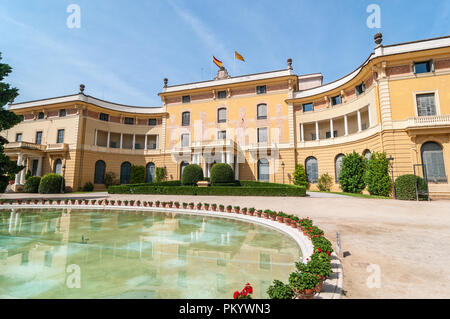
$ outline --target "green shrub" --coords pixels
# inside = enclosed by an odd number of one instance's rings
[[[9,183],[9,176],[0,176],[0,193],[4,193]]]
[[[105,186],[108,187],[114,185],[119,185],[120,183],[120,181],[116,178],[116,174],[113,172],[107,172],[105,175]]]
[[[30,170],[27,170],[26,174],[25,175],[25,181],[27,181],[32,175]]]
[[[199,180],[200,182],[203,178],[203,171],[201,167],[199,165],[195,164],[191,164],[187,166],[186,166],[183,171],[181,182],[184,185],[196,185]]]
[[[416,200],[416,189],[415,182],[417,178],[417,186],[419,194],[427,191],[427,185],[424,179],[418,176],[414,176],[413,174],[408,174],[404,175],[398,177],[395,181],[395,185],[396,197],[397,199],[406,200]],[[419,196],[419,199],[426,199],[426,196]]]
[[[324,191],[327,192],[331,191],[332,183],[332,177],[327,173],[325,173],[320,176],[318,180],[318,185],[317,185],[320,191]]]
[[[41,177],[37,176],[30,176],[26,181],[24,187],[24,192],[27,193],[38,193],[39,189],[40,181],[41,181]]]
[[[145,183],[145,167],[143,166],[138,166],[132,165],[131,168],[130,175],[130,179],[129,184]]]
[[[371,195],[385,196],[385,197],[389,196],[392,188],[392,184],[391,179],[389,175],[389,161],[386,156],[386,153],[380,153],[374,152],[366,163],[365,181],[368,187],[368,190]]]
[[[270,299],[293,299],[294,295],[294,293],[290,286],[278,280],[274,280],[272,285],[268,288],[267,293],[269,295]]]
[[[364,189],[366,185],[364,181],[365,165],[365,161],[363,157],[354,151],[352,153],[348,154],[343,158],[342,162],[341,171],[339,177],[339,181],[341,188],[344,192],[356,193],[360,193]]]
[[[86,182],[82,188],[82,191],[85,192],[92,192],[94,190],[94,186],[91,182],[87,182],[87,184]]]
[[[229,164],[223,163],[217,163],[212,166],[211,171],[211,182],[213,186],[217,183],[231,183],[235,181],[234,177],[234,173],[232,168]]]
[[[293,181],[294,185],[302,186],[307,188],[309,184],[304,166],[301,164],[297,164],[294,171],[293,176]]]
[[[51,173],[50,173],[42,177],[39,185],[38,192],[41,194],[53,194],[60,193],[61,191],[61,186],[63,182],[63,180],[62,176],[57,174]]]
[[[306,272],[292,272],[289,277],[289,284],[292,289],[299,292],[308,289],[313,289],[317,286],[318,282],[318,278],[316,276]]]
[[[165,181],[167,177],[167,171],[165,167],[157,167],[155,173],[155,181],[156,183],[160,183]]]

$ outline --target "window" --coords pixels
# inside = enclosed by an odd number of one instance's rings
[[[182,99],[182,103],[190,103],[191,99],[189,95],[185,95],[187,96],[183,96]]]
[[[183,161],[182,163],[181,161],[180,168],[180,180],[181,180],[183,173],[185,167],[189,165],[189,163]]]
[[[218,123],[226,123],[227,119],[227,112],[226,108],[221,108],[217,110],[218,118]]]
[[[33,159],[32,162],[31,168],[32,166],[31,172],[32,176],[37,176],[38,168],[39,164],[39,160],[35,159]]]
[[[37,133],[36,131],[36,135],[35,142],[37,144],[41,144],[42,142],[42,131],[38,131]]]
[[[331,104],[332,106],[337,105],[342,103],[341,100],[341,95],[336,96],[332,97],[331,98]]]
[[[336,156],[335,163],[335,182],[338,183],[339,181],[339,177],[341,170],[342,165],[342,161],[344,157],[344,154],[340,154]]]
[[[431,116],[436,115],[435,97],[435,93],[429,93],[425,94],[416,94],[417,112],[418,116]]]
[[[124,162],[123,164],[122,162],[120,173],[120,183],[123,184],[129,184],[130,178],[131,168],[131,164],[128,162]]]
[[[129,117],[125,117],[124,120],[124,124],[130,125],[134,125],[134,118]]]
[[[434,72],[434,65],[433,60],[429,60],[429,61],[418,62],[414,62],[414,73],[417,74],[423,73]]]
[[[106,165],[104,161],[100,160],[98,160],[95,164],[94,180],[94,184],[104,184],[105,182],[105,177]]]
[[[436,183],[442,182],[446,183],[447,181],[442,147],[438,144],[434,142],[427,142],[422,145],[421,152],[422,158],[422,162],[425,167],[425,171],[424,175],[426,175],[428,181]]]
[[[303,112],[307,112],[315,110],[314,109],[313,103],[305,103],[307,104],[303,104]]]
[[[17,132],[15,141],[17,142],[21,142],[22,140],[22,133],[18,133]]]
[[[156,126],[157,124],[157,119],[149,119],[148,121],[148,125],[151,126]]]
[[[258,120],[263,119],[267,119],[267,105],[265,104],[259,104],[257,107],[257,118]]]
[[[55,162],[54,167],[54,173],[60,175],[61,175],[62,165],[62,161],[61,159],[57,159]]]
[[[331,132],[329,131],[327,133],[326,131],[326,136],[327,140],[329,138],[331,138]],[[337,137],[337,132],[335,129],[333,132],[334,136],[332,137]]]
[[[65,117],[66,115],[66,109],[61,109],[59,112],[59,117]]]
[[[268,140],[267,135],[267,128],[259,128],[258,127],[257,132],[258,137],[257,135],[258,141],[256,142],[261,143],[267,143]]]
[[[99,118],[100,120],[108,122],[106,121],[109,121],[109,115],[104,113],[100,113]]]
[[[45,115],[44,112],[39,112],[38,115],[38,119],[44,119]]]
[[[226,131],[219,131],[218,134],[218,140],[225,140],[226,138]]]
[[[190,124],[190,112],[183,112],[182,115],[182,126],[189,126]]]
[[[64,143],[64,136],[65,130],[63,129],[59,129],[57,132],[57,139],[56,143]]]
[[[152,183],[155,177],[155,164],[151,162],[146,165],[146,180],[145,178],[146,183]]]
[[[369,160],[371,156],[371,151],[367,149],[365,151],[364,149],[363,156],[366,160]]]
[[[266,85],[261,85],[263,86],[257,86],[256,90],[257,92],[257,94],[265,94],[266,92]]]
[[[355,92],[357,96],[358,96],[363,93],[365,92],[366,88],[365,84],[363,81],[361,84],[355,87]]]
[[[314,157],[308,157],[305,162],[305,167],[307,178],[310,183],[317,183],[318,177],[318,168],[317,159]]]
[[[226,91],[219,91],[217,95],[218,99],[224,99],[228,96],[227,95]]]
[[[264,181],[268,182],[270,177],[269,168],[269,162],[267,159],[263,158],[258,161],[258,180],[260,181]]]
[[[313,140],[313,141],[317,139],[317,137],[316,133],[311,133],[311,140]]]
[[[182,134],[181,137],[181,147],[189,147],[189,134]]]

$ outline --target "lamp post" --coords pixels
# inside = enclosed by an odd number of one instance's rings
[[[394,199],[396,199],[396,195],[394,179],[394,174],[393,163],[394,159],[392,155],[390,155],[389,158],[388,158],[391,170],[391,177],[393,185],[393,193]]]
[[[285,165],[284,160],[281,164],[282,168],[283,184],[285,183],[285,179],[284,172]]]

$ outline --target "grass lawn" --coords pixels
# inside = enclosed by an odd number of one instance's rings
[[[312,192],[310,189],[310,192],[326,193],[342,195],[354,197],[364,198],[381,199],[391,199],[390,197],[380,196],[367,194],[357,193],[339,192],[324,192],[313,190]]]

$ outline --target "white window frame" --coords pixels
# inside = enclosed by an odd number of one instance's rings
[[[414,110],[415,116],[415,117],[419,117],[418,113],[417,96],[417,95],[426,94],[430,94],[434,93],[435,97],[436,116],[441,115],[440,105],[439,100],[439,94],[437,89],[435,90],[417,91],[413,91]]]
[[[190,133],[182,133],[180,136],[180,144],[182,148],[185,148],[190,146],[191,145],[190,140]],[[187,145],[183,145],[183,136],[186,135],[188,136],[187,141],[188,139]]]
[[[264,143],[268,144],[270,139],[269,132],[269,128],[267,127],[258,127],[257,130],[256,138],[256,142],[259,144]],[[260,142],[259,139],[259,130],[262,129],[266,129],[266,141],[264,142]]]

